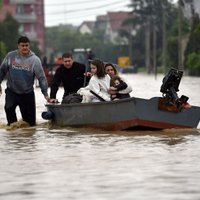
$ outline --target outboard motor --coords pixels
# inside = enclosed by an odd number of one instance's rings
[[[164,97],[166,97],[168,99],[168,103],[175,104],[180,111],[182,109],[182,105],[183,103],[187,103],[187,101],[189,98],[183,95],[182,95],[180,99],[177,94],[177,93],[179,90],[179,86],[183,73],[183,71],[175,69],[176,68],[171,68],[167,75],[163,78],[163,83],[160,89],[160,92],[162,92]]]

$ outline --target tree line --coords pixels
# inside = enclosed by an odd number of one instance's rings
[[[12,15],[8,13],[5,18],[4,21],[0,22],[0,64],[7,53],[8,52],[14,50],[17,48],[17,41],[20,35],[21,35],[19,31],[20,25],[12,16]],[[37,42],[31,41],[31,48],[37,55],[41,56],[41,52],[37,46]]]
[[[190,75],[200,76],[200,26],[199,15],[193,13],[191,20],[186,19],[180,11],[180,7],[168,0],[131,0],[130,6],[132,9],[132,14],[134,17],[124,21],[123,26],[127,26],[132,29],[122,29],[119,33],[120,36],[117,41],[119,42],[113,43],[105,39],[104,34],[104,30],[99,29],[95,29],[92,34],[82,34],[75,29],[65,28],[61,28],[58,26],[45,28],[45,37],[46,49],[51,49],[51,54],[48,62],[53,62],[55,56],[64,52],[77,48],[91,48],[96,58],[100,58],[106,62],[110,62],[117,63],[117,58],[120,56],[127,56],[131,55],[131,63],[139,69],[147,72],[148,73],[153,73],[159,71],[165,73],[172,67],[186,71]],[[4,21],[0,23],[0,43],[1,59],[9,50],[17,48],[16,47],[19,25],[9,14]],[[44,56],[37,48],[37,44],[33,44],[34,50],[40,57]],[[126,44],[121,42],[120,37],[125,37],[129,43]],[[135,34],[132,34],[132,30],[136,30]]]

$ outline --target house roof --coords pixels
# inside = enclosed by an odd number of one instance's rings
[[[120,29],[124,20],[128,18],[130,14],[130,12],[121,11],[119,12],[108,12],[107,14],[108,20],[112,29],[112,30],[116,31]]]
[[[85,25],[91,30],[93,30],[95,22],[93,21],[83,21],[79,27],[79,29],[84,25]]]
[[[84,34],[87,33],[91,34],[92,33],[94,28],[95,22],[91,21],[83,21],[81,25],[78,27],[78,31]]]

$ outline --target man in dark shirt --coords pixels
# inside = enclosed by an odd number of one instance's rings
[[[62,57],[63,64],[57,69],[53,78],[50,94],[50,102],[56,102],[56,95],[60,85],[62,82],[62,84],[64,88],[64,93],[63,98],[68,95],[74,93],[75,93],[82,87],[84,87],[85,79],[85,73],[86,67],[85,65],[74,61],[71,53],[64,53]]]

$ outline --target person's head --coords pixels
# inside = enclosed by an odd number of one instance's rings
[[[111,78],[111,84],[112,86],[116,86],[120,84],[121,80],[121,78],[119,76],[115,75]]]
[[[69,51],[68,53],[64,53],[62,56],[62,61],[64,66],[69,69],[70,68],[71,68],[74,61],[73,62],[73,57],[71,53]]]
[[[97,75],[98,78],[104,77],[105,75],[104,63],[100,60],[98,59],[93,60],[90,64],[91,72],[93,75]]]
[[[106,75],[107,73],[110,77],[114,77],[113,76],[118,74],[118,73],[116,69],[112,63],[109,63],[105,64],[105,69]]]
[[[30,48],[30,39],[29,41],[28,37],[24,36],[21,36],[18,40],[18,48],[20,55],[25,56],[29,54]]]
[[[116,79],[114,82],[115,86],[119,85],[120,83],[120,79]]]

